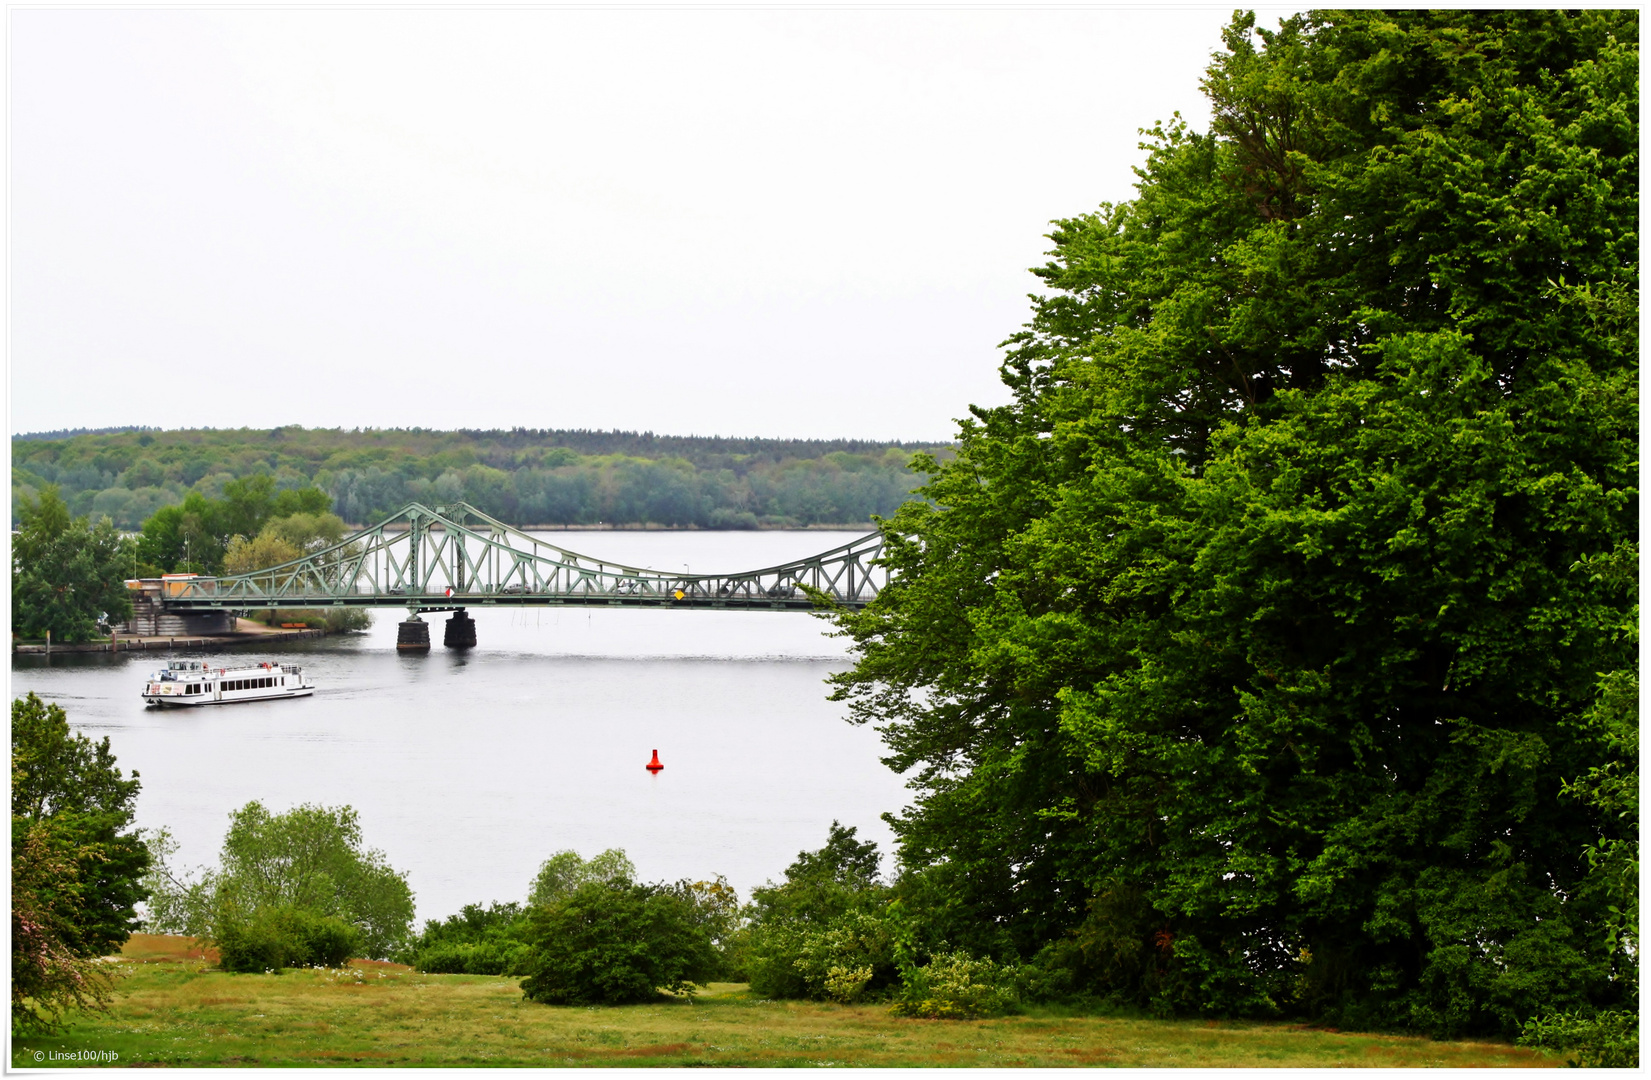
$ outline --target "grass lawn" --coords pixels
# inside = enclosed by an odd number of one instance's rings
[[[520,1065],[525,1066],[1103,1066],[1553,1066],[1563,1059],[1513,1045],[1484,1042],[1444,1042],[1277,1024],[1121,1019],[1036,1008],[1021,1016],[970,1022],[910,1020],[889,1016],[886,1007],[757,1001],[737,984],[715,984],[697,998],[626,1007],[551,1007],[525,1002],[514,978],[419,974],[399,965],[358,962],[340,971],[292,970],[280,975],[229,975],[217,971],[183,938],[135,935],[119,960],[114,1009],[108,1016],[82,1016],[61,1036],[14,1040],[12,1067],[96,1065],[53,1055],[101,1051],[112,1066]]]

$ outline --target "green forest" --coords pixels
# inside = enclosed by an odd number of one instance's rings
[[[442,503],[460,500],[516,525],[644,525],[711,528],[798,527],[827,524],[859,525],[892,512],[924,478],[909,468],[916,451],[947,452],[932,445],[848,440],[797,440],[659,436],[651,433],[541,430],[475,431],[306,429],[293,426],[267,430],[133,429],[19,435],[12,440],[12,514],[15,527],[22,504],[55,484],[73,515],[108,519],[119,529],[136,530],[160,508],[178,504],[191,492],[217,500],[232,481],[268,474],[279,490],[319,487],[332,498],[332,511],[349,524],[370,525],[413,501]]]

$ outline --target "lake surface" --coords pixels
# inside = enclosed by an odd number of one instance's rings
[[[479,646],[465,654],[440,647],[443,614],[426,615],[435,647],[423,657],[395,653],[397,611],[380,609],[368,633],[273,646],[169,654],[240,663],[277,659],[303,664],[318,686],[312,698],[167,711],[147,709],[137,695],[144,675],[164,662],[165,653],[13,657],[12,695],[33,692],[64,707],[74,728],[98,740],[107,734],[121,768],[142,774],[137,824],[168,827],[180,843],[179,865],[214,864],[231,811],[254,799],[277,811],[305,802],[356,807],[366,840],[410,879],[420,919],[450,915],[465,903],[523,899],[539,864],[555,851],[624,848],[644,881],[725,874],[746,899],[752,886],[780,877],[800,850],[822,847],[833,818],[878,842],[891,869],[891,834],[879,816],[906,804],[904,782],[878,761],[884,749],[875,731],[847,724],[845,706],[827,701],[826,676],[848,666],[847,649],[828,623],[802,612],[472,608]],[[553,532],[540,535],[574,551],[650,568],[704,573],[765,567],[844,544],[861,533],[791,532]],[[655,777],[643,769],[656,747],[666,768]]]

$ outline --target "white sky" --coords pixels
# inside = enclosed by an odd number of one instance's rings
[[[1002,402],[998,344],[1025,322],[1051,220],[1131,196],[1141,128],[1179,111],[1201,129],[1209,115],[1197,84],[1232,7],[1162,10],[569,10],[11,10],[9,14],[9,358],[12,432],[117,425],[624,428],[676,434],[948,439],[969,404]]]

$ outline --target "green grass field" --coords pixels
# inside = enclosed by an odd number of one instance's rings
[[[714,984],[699,997],[643,1006],[603,1008],[551,1007],[525,1002],[514,978],[421,975],[403,966],[360,962],[339,971],[295,970],[279,975],[230,975],[213,970],[187,939],[137,935],[119,962],[113,1012],[82,1017],[62,1036],[14,1040],[13,1068],[97,1065],[100,1061],[64,1057],[88,1052],[110,1066],[313,1066],[333,1064],[413,1066],[1103,1066],[1552,1066],[1562,1060],[1506,1043],[1444,1042],[1274,1024],[1123,1019],[1039,1009],[1015,1017],[968,1022],[892,1018],[885,1007],[759,1001],[737,984]]]

